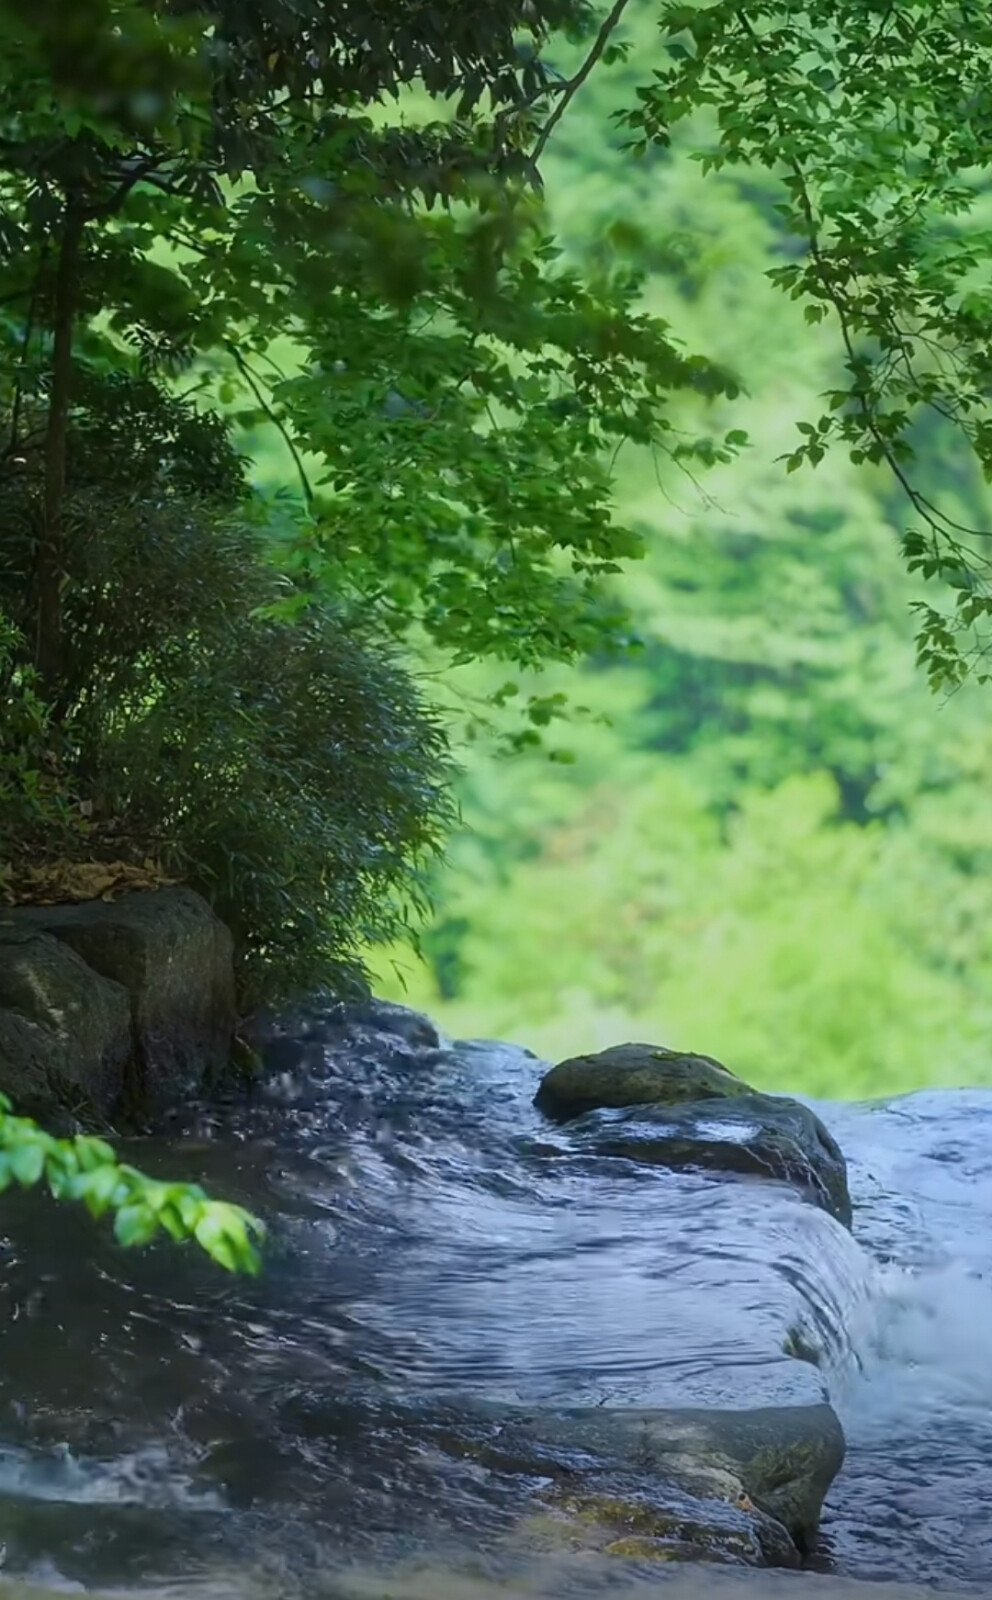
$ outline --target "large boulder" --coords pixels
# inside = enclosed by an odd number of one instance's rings
[[[535,1105],[552,1120],[571,1123],[570,1133],[582,1145],[598,1153],[677,1168],[744,1174],[785,1181],[850,1228],[852,1217],[845,1159],[837,1143],[813,1111],[790,1098],[759,1093],[713,1058],[642,1044],[627,1044],[561,1062],[544,1075],[535,1098]]]
[[[129,1001],[132,1069],[127,1087],[132,1110],[162,1108],[228,1065],[236,1020],[232,937],[201,896],[184,887],[132,892],[115,901],[25,908],[11,912],[7,920],[25,932],[44,933],[83,961],[92,973],[121,987]]]
[[[132,1048],[131,1004],[125,987],[96,973],[69,947],[47,934],[10,918],[0,922],[0,1087],[14,1102],[17,1111],[52,1119],[48,1113],[68,1109],[67,1102],[78,1098],[80,1110],[95,1110],[103,1116],[111,1115],[124,1090]]]
[[[739,1094],[728,1100],[697,1102],[684,1106],[639,1106],[586,1113],[572,1128],[573,1135],[591,1152],[669,1167],[733,1173],[786,1182],[849,1228],[853,1217],[845,1161],[836,1142],[809,1108],[789,1098],[756,1093]]]

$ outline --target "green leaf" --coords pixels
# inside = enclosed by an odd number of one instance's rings
[[[29,1187],[37,1183],[43,1175],[45,1164],[45,1153],[40,1143],[33,1140],[15,1145],[9,1152],[10,1171],[15,1179],[23,1186]]]
[[[210,1205],[195,1227],[196,1240],[212,1258],[229,1271],[257,1271],[257,1254],[249,1239],[243,1219],[235,1209],[220,1203]]]
[[[159,1225],[158,1217],[142,1200],[123,1206],[116,1215],[114,1227],[115,1236],[121,1245],[128,1248],[145,1245],[155,1236]]]

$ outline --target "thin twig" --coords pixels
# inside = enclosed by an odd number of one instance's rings
[[[230,341],[225,341],[225,346],[259,405],[271,423],[279,432],[291,455],[308,508],[312,508],[315,497],[298,448],[284,422],[273,409],[263,391],[261,382],[251,369],[237,345]]]

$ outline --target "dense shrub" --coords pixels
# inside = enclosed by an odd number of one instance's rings
[[[0,610],[0,884],[4,855],[13,850],[65,849],[80,832],[80,818],[55,752],[55,739],[50,710],[38,690],[34,673],[26,659],[26,639]]]
[[[91,375],[73,413],[66,526],[66,657],[52,705],[43,708],[31,688],[27,651],[32,605],[31,562],[39,510],[40,468],[29,456],[17,473],[0,478],[0,605],[20,633],[7,629],[7,695],[18,692],[59,775],[58,802],[76,828],[55,827],[56,814],[5,805],[0,850],[8,857],[45,848],[108,859],[149,857],[205,894],[236,934],[245,1003],[330,982],[339,986],[360,979],[359,946],[396,935],[447,818],[445,740],[407,673],[360,619],[325,603],[308,605],[294,621],[280,618],[278,603],[292,593],[269,565],[239,462],[223,426],[143,379],[100,381]],[[0,795],[25,790],[6,741]]]

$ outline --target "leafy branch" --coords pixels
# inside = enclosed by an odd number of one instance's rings
[[[82,1202],[96,1219],[112,1213],[116,1239],[125,1247],[145,1245],[162,1232],[178,1242],[193,1240],[217,1263],[231,1272],[258,1273],[260,1263],[258,1246],[265,1234],[262,1223],[239,1205],[211,1200],[198,1185],[155,1181],[129,1165],[118,1162],[111,1146],[97,1137],[82,1134],[70,1139],[51,1136],[30,1119],[13,1116],[9,1100],[0,1094],[0,1193],[15,1183],[26,1189],[45,1183],[55,1199]]]
[[[962,26],[961,8],[951,1],[891,0],[879,16],[849,0],[827,0],[802,14],[776,0],[723,0],[704,6],[674,2],[662,6],[663,63],[620,120],[639,131],[634,149],[669,143],[672,125],[704,110],[716,120],[716,145],[696,153],[704,172],[730,165],[762,166],[782,180],[784,196],[776,208],[805,246],[806,255],[770,271],[771,281],[804,306],[805,321],[814,327],[831,312],[837,316],[848,378],[826,394],[829,410],[815,422],[798,423],[802,441],[784,457],[788,470],[820,462],[831,443],[846,445],[852,463],[885,464],[922,525],[902,540],[909,570],[946,582],[957,593],[949,620],[928,604],[917,607],[919,656],[935,688],[958,684],[985,649],[975,625],[992,618],[986,527],[970,524],[921,488],[913,430],[923,412],[932,412],[965,438],[987,482],[992,473],[991,364],[992,304],[982,284],[990,236],[979,224],[975,206],[988,171],[987,83],[992,60],[992,30],[979,13]]]

